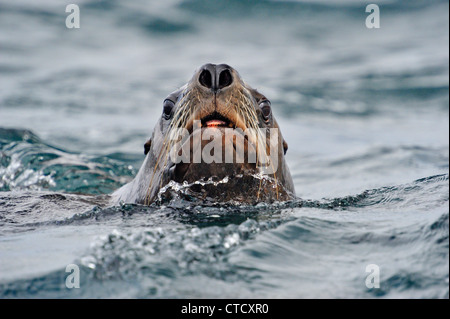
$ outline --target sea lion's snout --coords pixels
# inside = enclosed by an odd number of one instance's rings
[[[215,93],[219,90],[223,89],[229,86],[233,83],[233,76],[232,69],[229,65],[223,64],[216,65],[214,64],[204,64],[200,69],[198,80],[201,86],[211,90]]]
[[[201,128],[213,127],[218,128],[239,128],[245,131],[248,127],[250,116],[254,123],[258,116],[257,103],[252,93],[251,89],[247,88],[237,71],[227,64],[213,64],[209,63],[200,67],[188,83],[178,90],[172,93],[166,98],[165,102],[170,103],[171,107],[165,120],[170,124],[170,129],[177,128],[185,128],[191,133],[193,132],[195,120],[199,122]]]

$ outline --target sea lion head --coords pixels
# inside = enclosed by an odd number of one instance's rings
[[[144,151],[147,157],[136,179],[139,185],[147,185],[144,199],[142,194],[136,197],[138,202],[150,203],[154,200],[160,189],[172,180],[179,183],[194,183],[200,197],[207,197],[222,201],[230,200],[248,202],[282,200],[291,198],[294,193],[293,183],[284,158],[287,150],[287,145],[282,136],[278,125],[273,114],[270,100],[265,96],[245,83],[236,70],[225,64],[205,64],[196,71],[189,82],[166,97],[163,102],[162,113],[156,125],[151,139],[144,144]],[[134,192],[143,187],[134,187]]]

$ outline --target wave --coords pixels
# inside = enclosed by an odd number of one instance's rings
[[[5,204],[10,199],[10,212],[22,211],[29,203],[47,199],[65,211],[75,208],[76,197],[59,201],[36,192],[46,191],[84,194],[79,196],[80,202],[85,202],[88,195],[106,195],[121,186],[135,175],[136,171],[130,163],[136,159],[128,154],[117,153],[99,157],[67,152],[42,142],[35,134],[27,130],[0,128],[0,191],[7,192],[2,196]],[[199,202],[193,196],[189,185],[174,183],[162,189],[159,201],[150,207],[142,206],[119,206],[115,208],[106,208],[108,202],[102,197],[97,198],[99,208],[128,214],[132,212],[154,212],[165,206],[181,215],[200,219],[209,215],[227,216],[222,223],[231,222],[232,211],[244,218],[264,212],[271,212],[297,208],[313,208],[337,210],[353,210],[366,207],[375,209],[396,211],[411,207],[417,210],[439,207],[448,202],[448,173],[423,178],[407,184],[370,189],[358,194],[329,199],[313,200],[299,198],[292,201],[269,204],[260,203],[256,206],[237,205],[232,203]],[[444,157],[422,148],[404,148],[423,162],[431,152],[434,156],[431,161],[444,163]],[[350,166],[358,157],[330,162],[327,166]],[[387,148],[373,151],[382,156],[397,151]],[[367,158],[377,157],[370,153],[362,156],[362,160],[367,163]],[[96,201],[94,197],[87,202],[92,203]],[[102,214],[103,210],[99,210],[94,215]],[[448,169],[445,163],[442,169]],[[92,216],[89,211],[86,216]],[[375,163],[381,161],[376,158]],[[83,219],[82,215],[78,218]]]
[[[64,284],[67,273],[61,269],[31,278],[0,283],[0,295],[4,298],[80,298],[125,297],[140,298],[177,298],[195,295],[201,297],[218,297],[233,296],[235,284],[239,283],[241,288],[237,297],[253,297],[256,290],[265,297],[309,298],[314,297],[355,298],[389,297],[448,298],[448,285],[444,282],[448,276],[448,262],[446,267],[442,260],[448,259],[448,211],[429,215],[420,222],[412,221],[402,229],[387,229],[383,223],[366,217],[362,220],[350,218],[358,215],[353,213],[345,218],[314,214],[310,208],[261,213],[235,223],[229,223],[231,218],[220,208],[205,210],[203,217],[197,216],[187,222],[166,224],[160,222],[166,216],[174,213],[175,209],[161,207],[157,211],[134,205],[104,209],[96,209],[65,221],[64,225],[85,221],[104,223],[113,216],[125,218],[129,227],[113,230],[96,238],[88,250],[73,262],[81,268],[81,289],[67,289]],[[381,288],[377,290],[366,289],[364,285],[364,271],[358,276],[348,275],[358,273],[358,268],[374,259],[381,264],[388,262],[399,249],[397,265],[384,269]],[[294,282],[309,289],[292,289],[286,281],[273,280],[287,275]],[[347,287],[344,291],[323,289],[333,283]],[[215,292],[198,284],[206,281],[214,284]],[[195,209],[201,212],[203,208],[198,207],[189,212],[196,216]],[[214,222],[214,220],[227,219],[227,223]],[[384,255],[376,257],[380,248]],[[434,267],[432,272],[425,271],[430,267]]]
[[[136,170],[129,164],[116,160],[127,157],[120,154],[111,154],[111,156],[91,156],[69,152],[52,146],[45,143],[29,130],[0,128],[0,191],[23,190],[41,190],[62,191],[72,193],[95,194],[105,194],[109,193],[130,180],[136,174]]]
[[[0,193],[0,241],[12,235],[25,238],[60,230],[68,241],[79,242],[78,236],[92,227],[99,236],[72,261],[81,269],[81,289],[70,290],[65,287],[65,268],[53,269],[0,282],[0,297],[5,298],[96,298],[100,297],[177,298],[188,296],[250,298],[258,291],[265,297],[399,298],[405,297],[430,298],[448,298],[448,291],[449,183],[449,173],[430,176],[403,184],[370,189],[354,195],[318,200],[298,199],[286,202],[262,203],[255,206],[229,203],[200,202],[189,196],[185,185],[165,188],[166,199],[148,206],[125,203],[110,207],[109,196],[90,191],[71,182],[79,169],[95,188],[101,186],[104,176],[115,179],[111,186],[120,184],[120,178],[129,175],[126,153],[102,157],[85,156],[49,146],[28,130],[0,129],[1,164],[3,189]],[[375,261],[384,267],[381,289],[368,289],[363,285],[365,273],[360,268]],[[330,282],[347,288],[343,290],[328,290]],[[335,166],[352,165],[344,161],[334,161]],[[48,183],[32,175],[46,177],[55,184]],[[45,173],[60,168],[59,174]],[[208,282],[213,289],[198,285]],[[78,231],[72,233],[66,231],[72,227]],[[237,284],[240,288],[239,295],[234,291]],[[55,249],[69,249],[55,244]],[[69,194],[75,190],[85,194]],[[273,278],[290,278],[290,280],[277,280]]]

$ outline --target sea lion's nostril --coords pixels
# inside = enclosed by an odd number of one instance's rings
[[[215,93],[220,90],[229,86],[233,83],[233,75],[229,66],[225,64],[216,65],[214,64],[207,64],[203,66],[198,78],[200,85],[204,87],[209,89]]]
[[[207,88],[211,88],[213,83],[212,78],[211,72],[209,70],[205,69],[200,73],[199,77],[199,81],[201,85]]]
[[[232,75],[229,69],[225,69],[220,73],[219,78],[218,88],[221,89],[226,87],[232,84],[233,80]]]

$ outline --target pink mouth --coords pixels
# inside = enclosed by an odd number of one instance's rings
[[[207,127],[211,127],[226,126],[226,122],[222,121],[223,120],[214,119],[212,120],[210,120],[205,123]]]

